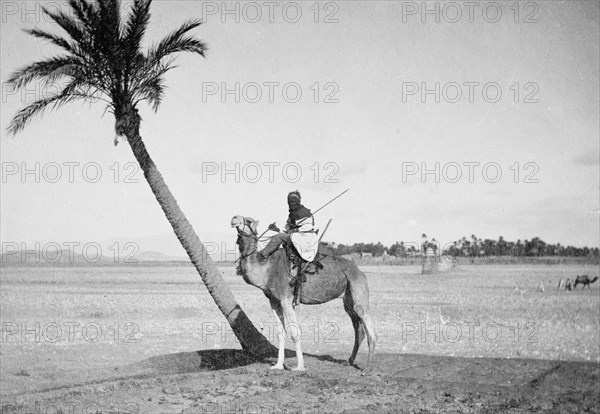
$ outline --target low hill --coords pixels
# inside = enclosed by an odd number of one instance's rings
[[[68,249],[56,250],[26,250],[4,253],[0,255],[0,264],[4,266],[41,265],[62,265],[84,266],[95,265],[107,265],[116,264],[112,258],[104,256],[96,251],[84,254],[80,254]]]

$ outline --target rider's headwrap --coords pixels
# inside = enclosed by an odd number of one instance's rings
[[[297,207],[301,205],[301,196],[298,190],[289,193],[287,197],[287,201],[291,212],[297,208]]]

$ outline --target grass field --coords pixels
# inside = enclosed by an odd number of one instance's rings
[[[22,400],[41,392],[84,383],[92,377],[96,382],[109,377],[108,371],[120,371],[155,358],[201,350],[236,349],[241,348],[192,267],[81,267],[77,268],[7,267],[2,269],[0,293],[2,332],[1,394],[4,400]],[[600,362],[599,336],[600,300],[598,281],[589,289],[568,292],[555,290],[559,280],[581,274],[598,275],[598,266],[564,265],[463,265],[447,273],[421,276],[418,266],[361,267],[370,282],[371,312],[375,319],[378,337],[377,354],[486,358],[501,358]],[[353,330],[349,319],[343,310],[341,298],[324,305],[298,307],[304,350],[307,354],[335,359],[348,359],[353,343]],[[245,284],[231,267],[220,268],[243,309],[270,340],[275,338],[275,325],[267,301],[259,290]],[[358,363],[365,365],[366,343],[359,353]],[[318,370],[318,364],[309,359],[306,366],[309,371]],[[537,290],[541,280],[546,291]]]

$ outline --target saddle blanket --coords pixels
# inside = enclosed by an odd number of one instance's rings
[[[297,251],[303,259],[308,262],[312,262],[317,254],[318,248],[318,235],[312,232],[308,233],[292,233],[290,237],[293,244]]]

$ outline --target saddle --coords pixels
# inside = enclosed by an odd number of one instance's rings
[[[293,304],[294,306],[298,304],[303,282],[307,281],[307,275],[311,275],[318,274],[320,270],[324,267],[321,261],[329,257],[334,257],[333,250],[325,243],[320,242],[318,248],[317,253],[314,259],[310,263],[303,259],[292,243],[288,243],[284,247],[286,255],[290,263],[290,273],[289,271],[290,280],[289,284],[294,287],[294,297]]]

